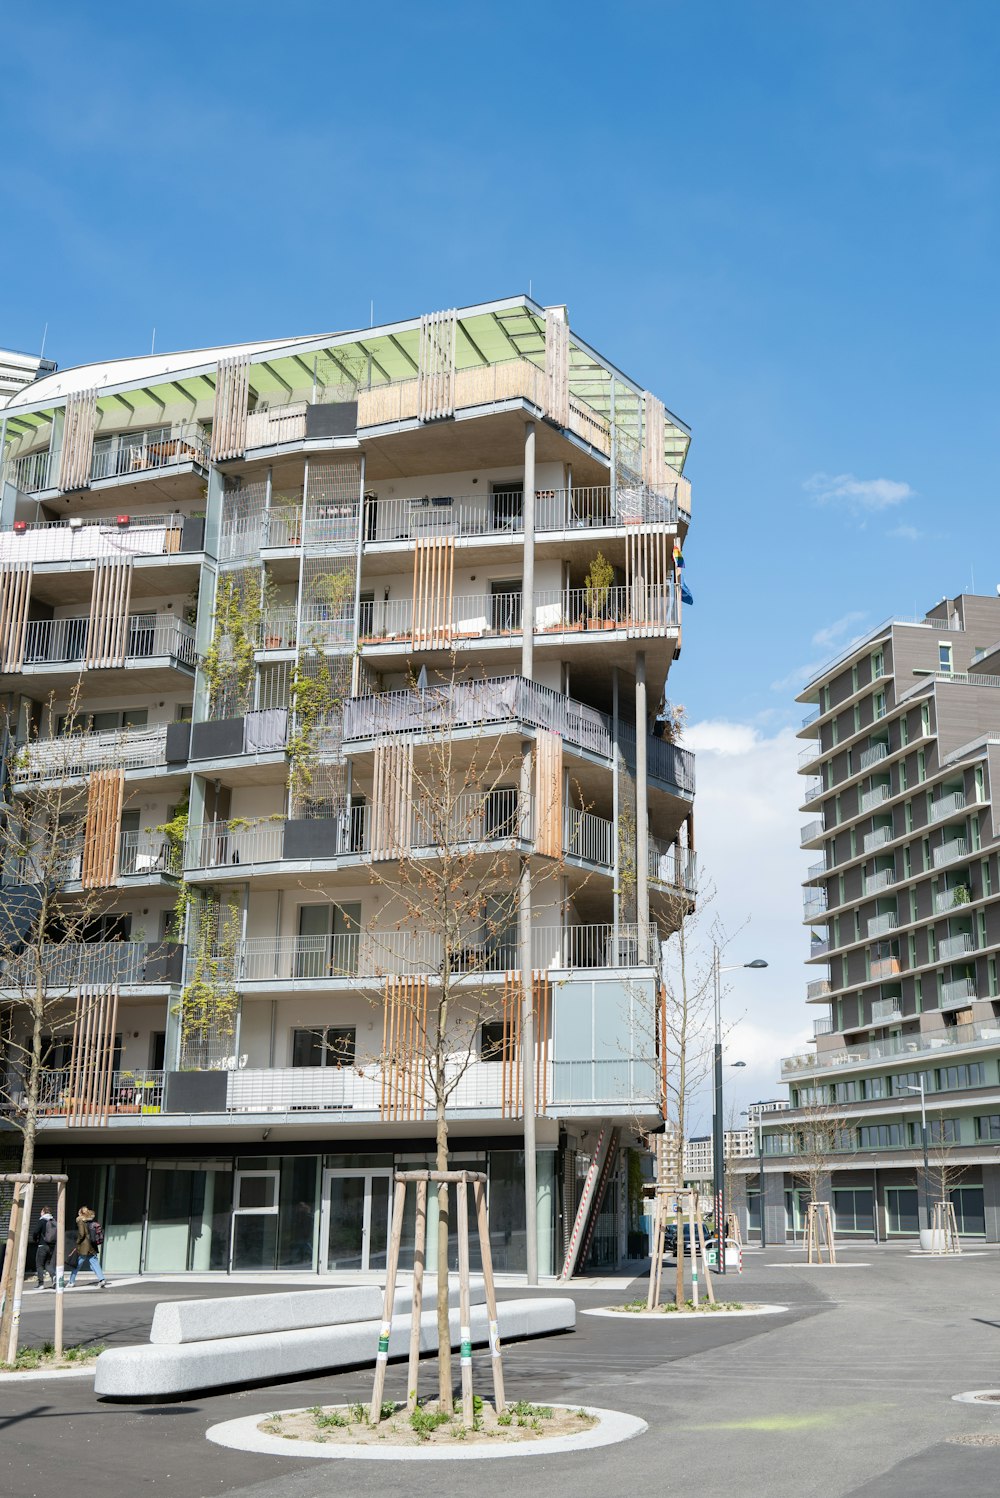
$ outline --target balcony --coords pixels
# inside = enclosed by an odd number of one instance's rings
[[[129,830],[121,833],[119,843],[119,878],[153,878],[159,875],[179,877],[182,871],[180,849],[169,841],[163,834],[150,830]]]
[[[356,987],[380,988],[387,976],[440,977],[444,961],[444,947],[439,933],[388,929],[384,931],[349,932],[327,936],[294,936],[274,938],[246,938],[237,945],[235,977],[239,983],[293,988],[304,982],[345,981]],[[532,966],[539,969],[605,969],[657,967],[659,959],[659,932],[652,927],[643,943],[637,924],[620,924],[616,935],[613,925],[585,925],[565,927],[534,927],[531,934]],[[517,936],[513,930],[507,937],[470,931],[468,942],[450,952],[450,973],[456,977],[501,977],[521,965]]]
[[[825,835],[825,829],[822,819],[814,819],[801,827],[800,844],[803,848]]]
[[[823,797],[826,793],[824,784],[822,779],[814,779],[807,784],[803,798],[803,805],[809,805],[813,802]]]
[[[878,806],[891,798],[891,789],[889,785],[878,785],[863,793],[860,798],[860,813],[864,814],[872,811]]]
[[[520,536],[523,532],[523,494],[507,490],[494,494],[488,492],[470,495],[387,498],[368,496],[365,502],[365,547],[411,542],[424,537],[446,537],[458,539]],[[614,491],[608,486],[535,491],[535,534],[613,529],[642,522],[676,526],[678,519],[677,484],[657,490],[644,486]]]
[[[934,896],[934,909],[936,914],[943,914],[967,905],[970,900],[970,890],[965,886],[959,886],[936,892]]]
[[[13,486],[24,495],[46,490],[53,486],[50,476],[53,467],[52,454],[48,448],[10,459],[3,465],[3,480]]]
[[[806,729],[816,722],[821,715],[821,710],[818,705],[803,716],[801,723],[801,728]]]
[[[108,479],[132,477],[148,472],[191,465],[207,470],[209,464],[208,441],[203,429],[195,423],[130,433],[124,432],[95,440],[91,468],[91,483],[97,483]]]
[[[121,646],[125,666],[135,668],[154,660],[194,668],[196,660],[194,629],[171,614],[137,614],[128,617]],[[90,620],[88,616],[27,621],[23,669],[51,666],[83,666],[90,649]],[[104,651],[103,641],[95,648]]]
[[[115,1115],[154,1115],[162,1112],[164,1088],[164,1075],[162,1071],[140,1070],[117,1070],[112,1075],[109,1096],[108,1113]],[[64,1116],[71,1105],[74,1082],[71,1070],[67,1068],[46,1071],[42,1074],[39,1097],[39,1113],[43,1116]]]
[[[882,936],[898,927],[898,912],[884,912],[868,920],[867,925],[867,937],[872,938]]]
[[[117,731],[81,733],[33,741],[20,747],[11,762],[12,781],[17,785],[58,778],[85,777],[97,770],[122,767],[126,772],[166,766],[167,724],[149,727],[124,729]]]
[[[415,612],[411,597],[366,605],[358,626],[361,645],[396,645],[407,651],[414,649],[447,649],[489,638],[519,637],[522,632],[522,596],[520,592],[455,597],[448,620],[423,621]],[[665,630],[678,625],[677,601],[673,588],[640,588],[612,587],[596,599],[583,588],[534,593],[534,635],[576,635],[609,630]]]
[[[174,555],[186,550],[200,550],[203,528],[201,522],[196,526],[179,513],[117,517],[74,517],[70,520],[26,522],[22,529],[0,531],[0,563],[28,562],[35,564],[87,561],[127,555],[132,557]],[[197,538],[198,544],[185,546],[185,528],[189,544]]]
[[[819,979],[808,982],[806,991],[807,997],[807,1002],[814,1002],[820,998],[828,996],[831,992],[831,984],[829,979]]]
[[[814,1020],[813,1024],[814,1038],[818,1038],[833,1033],[833,1020],[829,1017],[822,1017]]]
[[[901,961],[898,955],[890,955],[870,959],[869,978],[873,980],[884,980],[898,977],[902,969]]]
[[[822,758],[825,752],[818,739],[809,744],[799,752],[798,763],[800,771],[804,769],[815,761]]]
[[[261,650],[290,650],[295,648],[300,635],[303,645],[314,646],[319,649],[353,648],[355,635],[353,606],[335,611],[321,605],[307,605],[300,612],[294,607],[286,607],[269,610],[262,619],[256,647]],[[362,605],[362,611],[371,609],[371,605]]]
[[[941,985],[940,1000],[940,1008],[945,1009],[964,1006],[977,998],[977,989],[975,979],[967,977],[963,977],[946,982]]]
[[[824,915],[828,908],[826,890],[805,889],[803,893],[803,919],[807,921],[816,919]]]
[[[876,743],[863,750],[860,755],[859,760],[860,769],[864,771],[888,757],[889,751],[888,745],[884,743]]]
[[[877,1064],[902,1058],[908,1062],[926,1055],[936,1055],[961,1049],[987,1046],[1000,1048],[1000,1021],[993,1020],[951,1026],[934,1031],[902,1036],[890,1036],[860,1045],[801,1054],[784,1058],[781,1062],[782,1079],[805,1072],[825,1071]]]
[[[864,835],[863,844],[863,852],[867,855],[874,853],[877,849],[884,846],[892,841],[895,835],[892,827],[880,827]]]
[[[975,940],[971,933],[961,933],[943,938],[938,944],[938,958],[942,961],[952,961],[973,953],[977,950]]]
[[[674,845],[670,845],[660,839],[650,836],[648,846],[649,879],[651,884],[661,886],[694,898],[697,892],[697,858],[694,851]]]
[[[902,1021],[903,1017],[899,999],[879,999],[872,1002],[871,1023],[875,1025]]]
[[[826,859],[825,858],[809,866],[806,876],[806,882],[816,882],[814,881],[825,879],[830,870]]]
[[[884,869],[866,877],[863,886],[863,892],[865,896],[869,896],[891,887],[896,881],[895,869]]]
[[[967,841],[963,836],[948,841],[932,850],[932,867],[938,869],[969,857],[970,849]]]
[[[932,825],[945,820],[964,811],[966,807],[966,798],[963,791],[956,791],[940,797],[933,802],[930,810],[929,821]]]
[[[833,943],[830,937],[818,937],[814,931],[811,936],[807,960],[811,960],[827,954],[831,951]]]
[[[53,943],[43,945],[39,951],[29,950],[0,964],[0,989],[22,990],[34,985],[40,972],[45,988],[72,992],[82,984],[127,987],[143,987],[180,982],[184,947],[172,942],[153,943],[124,941],[87,943]]]

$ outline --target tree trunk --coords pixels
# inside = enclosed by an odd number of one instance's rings
[[[25,1101],[21,1126],[22,1134],[21,1173],[30,1174],[34,1168],[41,1073],[41,1042],[44,1007],[44,988],[40,996],[36,993],[33,1017],[31,1057],[25,1082]],[[0,1292],[3,1298],[3,1310],[0,1316],[0,1357],[6,1355],[14,1313],[14,1287],[17,1256],[12,1238],[8,1233],[2,1276],[0,1276]],[[27,1241],[22,1230],[21,1243]],[[30,1224],[25,1224],[25,1231],[30,1232]]]
[[[439,1183],[438,1188],[437,1287],[437,1317],[439,1377],[439,1408],[451,1412],[453,1400],[450,1339],[448,1261],[450,1204],[448,1183]],[[439,1092],[436,1108],[436,1169],[446,1171],[449,1167],[449,1150],[447,1120],[443,1095]]]

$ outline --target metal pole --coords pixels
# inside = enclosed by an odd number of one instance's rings
[[[521,993],[521,1085],[523,1111],[526,1270],[527,1284],[533,1286],[538,1284],[537,1242],[537,1195],[534,988],[531,912],[532,900],[532,875],[530,854],[521,857],[518,906],[519,928],[519,961]],[[527,805],[531,787],[532,755],[531,740],[523,741],[520,783],[521,807]]]
[[[925,1208],[928,1229],[932,1229],[932,1213],[930,1201],[929,1180],[929,1166],[928,1133],[925,1100],[925,1079],[921,1074],[920,1081],[921,1120],[921,1129],[923,1156],[924,1176]]]
[[[724,1183],[723,1094],[721,1018],[721,997],[720,954],[718,945],[713,943],[713,976],[715,1033],[714,1056],[714,1100],[713,1165],[715,1197],[717,1259],[717,1272],[725,1274],[725,1216]]]
[[[765,1181],[763,1143],[763,1131],[762,1114],[758,1115],[759,1185],[760,1243],[761,1248],[766,1247],[765,1213]]]
[[[54,1349],[56,1358],[61,1359],[63,1353],[64,1331],[64,1277],[66,1190],[65,1181],[60,1181],[57,1186],[57,1235],[55,1251],[55,1292]]]
[[[534,602],[535,502],[535,466],[536,430],[534,421],[525,422],[524,470],[522,493],[522,511],[523,545],[521,617],[522,641],[521,676],[529,681],[533,675],[533,635],[535,611]]]

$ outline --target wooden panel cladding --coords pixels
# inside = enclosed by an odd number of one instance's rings
[[[88,784],[86,820],[82,860],[81,879],[84,888],[106,888],[115,884],[118,876],[121,817],[124,798],[124,768],[99,770],[92,772]]]
[[[0,669],[7,673],[20,671],[23,666],[32,578],[32,570],[29,563],[19,562],[0,565]]]
[[[68,1082],[67,1125],[102,1126],[107,1123],[110,1107],[119,994],[117,986],[106,988],[83,986],[77,993]]]
[[[413,747],[410,743],[389,742],[377,745],[374,751],[374,775],[372,805],[371,855],[373,860],[396,859],[409,848],[412,799]]]
[[[566,309],[561,306],[546,309],[545,341],[546,415],[560,426],[566,427],[569,422],[569,325]]]
[[[390,977],[386,979],[384,999],[380,1113],[384,1120],[415,1120],[424,1118],[426,1109],[426,1047],[428,1000],[428,981],[421,977]]]
[[[535,848],[537,853],[551,857],[560,857],[562,853],[562,819],[563,749],[561,736],[548,730],[538,730],[534,754],[535,809],[536,820],[535,835]]]
[[[648,487],[660,490],[667,482],[667,465],[665,459],[665,408],[660,400],[647,391],[644,395],[644,410],[643,481]]]
[[[68,396],[65,406],[58,483],[58,487],[65,491],[85,488],[90,484],[96,416],[96,388]]]
[[[455,408],[455,355],[457,318],[455,309],[423,315],[420,321],[418,363],[418,417],[422,422],[452,416]]]
[[[628,593],[628,625],[630,634],[641,636],[660,631],[672,622],[672,605],[674,568],[671,539],[663,526],[630,526],[626,531],[625,580]]]
[[[212,461],[225,460],[241,456],[245,453],[249,397],[249,356],[243,355],[219,360],[216,373],[216,384],[210,454]]]
[[[85,661],[87,668],[103,668],[123,665],[126,657],[133,560],[131,556],[116,556],[97,560],[94,572]]]
[[[418,537],[415,543],[412,609],[412,632],[414,648],[439,648],[449,646],[452,637],[453,592],[455,549],[453,537]]]
[[[503,1029],[501,1055],[501,1096],[503,1117],[520,1117],[523,1113],[522,990],[520,974],[509,972],[505,975],[503,998]],[[548,1073],[551,990],[548,974],[536,970],[533,975],[533,1000],[535,1059],[534,1091],[536,1113],[544,1113],[548,1102]]]

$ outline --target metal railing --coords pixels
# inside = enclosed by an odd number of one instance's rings
[[[966,808],[966,799],[964,791],[954,791],[935,800],[930,807],[929,823],[933,824],[946,819]]]
[[[876,937],[887,933],[898,926],[898,914],[894,912],[885,912],[874,917],[867,922],[867,934],[869,938]]]
[[[665,886],[693,897],[697,891],[697,855],[693,850],[669,844],[663,840],[650,836],[648,844],[648,858],[649,878],[652,883]]]
[[[818,720],[821,714],[821,710],[818,705],[804,715],[801,721],[801,726],[803,729],[809,727]]]
[[[161,948],[145,942],[111,941],[87,943],[46,943],[41,948],[29,950],[0,964],[0,988],[20,988],[35,981],[40,971],[45,987],[71,991],[80,984],[117,984],[121,986],[133,986],[170,981],[167,976],[147,976],[151,958],[155,958]]]
[[[820,879],[825,878],[829,871],[829,867],[826,858],[809,866],[806,875],[806,880],[811,882]]]
[[[149,830],[129,830],[120,834],[119,851],[119,877],[163,875],[177,876],[182,872],[181,849],[170,842],[164,834]]]
[[[882,827],[865,834],[863,840],[863,853],[869,854],[893,840],[895,835],[892,827]]]
[[[53,453],[48,449],[44,449],[7,460],[3,467],[3,479],[22,493],[28,494],[45,490],[52,487],[52,465]]]
[[[829,995],[831,991],[831,984],[829,979],[820,979],[811,981],[807,985],[807,1001],[812,1000]]]
[[[802,826],[800,836],[800,843],[803,847],[810,842],[823,835],[825,831],[824,824],[821,819],[814,819]]]
[[[73,521],[29,522],[24,530],[6,529],[0,533],[0,562],[28,561],[35,563],[88,560],[116,556],[153,556],[179,553],[184,516],[178,514],[131,515],[127,524],[120,523],[117,517],[74,517]]]
[[[448,619],[437,619],[431,627],[416,618],[411,597],[366,604],[360,623],[359,635],[363,643],[399,643],[410,649],[416,635],[422,645],[447,649],[458,641],[519,634],[523,628],[522,593],[512,592],[454,597]],[[536,634],[593,632],[611,629],[667,629],[678,623],[675,591],[669,586],[641,589],[610,586],[598,597],[583,588],[535,592],[533,630]]]
[[[871,1018],[872,1024],[876,1024],[901,1021],[903,1017],[898,999],[877,999],[872,1002]]]
[[[967,839],[963,837],[959,837],[950,840],[932,850],[932,867],[937,869],[969,857],[970,851]]]
[[[565,815],[563,851],[569,856],[607,868],[614,865],[614,823],[608,820],[572,807],[567,807]]]
[[[911,1035],[892,1036],[854,1046],[801,1054],[782,1058],[781,1071],[783,1077],[799,1072],[865,1065],[893,1059],[914,1057],[969,1047],[1000,1046],[1000,1020],[974,1022]]]
[[[951,1007],[977,999],[977,985],[973,978],[963,977],[942,983],[941,988],[941,1008]]]
[[[118,1070],[112,1073],[109,1092],[109,1112],[113,1114],[156,1114],[162,1111],[164,1088],[164,1072],[141,1069],[137,1070]],[[39,1094],[39,1112],[44,1116],[65,1115],[72,1104],[72,1074],[69,1068],[47,1070],[41,1074]]]
[[[890,798],[892,793],[890,785],[878,785],[863,793],[860,798],[860,814],[867,813]]]
[[[872,980],[882,980],[897,977],[901,974],[902,968],[901,960],[897,954],[871,959],[869,975]]]
[[[947,961],[954,960],[975,952],[977,948],[975,939],[972,934],[968,932],[942,938],[938,944],[938,956],[940,960]]]
[[[520,534],[523,530],[523,493],[507,486],[497,491],[478,494],[384,498],[368,495],[365,502],[365,545],[407,542],[431,535],[457,538]],[[610,529],[637,523],[677,524],[678,514],[678,484],[670,484],[659,490],[647,487],[612,490],[610,486],[535,490],[535,534],[581,530]]]
[[[803,805],[809,805],[813,802],[823,797],[827,793],[822,779],[816,779],[807,784],[803,797]]]
[[[11,762],[11,773],[15,784],[65,777],[83,777],[98,769],[122,768],[127,771],[165,765],[167,725],[162,725],[102,732],[84,732],[46,739],[39,738],[19,747]]]
[[[833,1020],[829,1017],[819,1018],[814,1020],[813,1025],[814,1037],[824,1036],[833,1033]]]
[[[875,743],[862,751],[859,758],[860,768],[863,772],[875,764],[888,757],[889,751],[888,745],[884,743]]]
[[[826,912],[828,908],[828,902],[825,890],[805,889],[803,893],[803,917],[807,920],[814,919]]]
[[[128,617],[123,652],[126,660],[168,658],[193,667],[196,659],[194,629],[173,615],[137,614]],[[83,661],[88,652],[90,621],[88,616],[29,621],[27,625],[24,658],[25,666],[49,664],[69,664]]]
[[[95,482],[112,477],[133,476],[144,472],[185,464],[194,464],[204,468],[209,467],[208,440],[202,428],[194,423],[131,433],[125,432],[95,439],[91,467],[91,481]]]
[[[301,400],[282,405],[259,407],[247,415],[246,424],[245,446],[247,451],[257,448],[304,440],[306,433],[307,401]]]
[[[811,742],[798,753],[798,764],[800,771],[814,761],[823,757],[826,751],[822,747],[818,739]]]
[[[281,817],[248,820],[236,819],[215,821],[190,827],[185,842],[184,865],[186,869],[208,869],[275,862],[282,860],[285,822]]]
[[[966,886],[956,886],[956,887],[936,892],[934,896],[934,907],[935,913],[940,914],[965,906],[970,902],[970,892]]]
[[[890,887],[896,882],[896,874],[894,868],[879,871],[865,878],[863,888],[864,895],[868,896]]]

